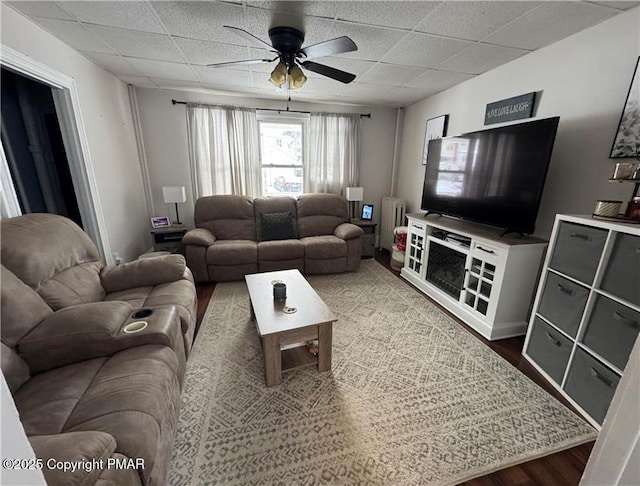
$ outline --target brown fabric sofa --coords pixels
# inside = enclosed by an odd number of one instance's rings
[[[55,215],[32,214],[2,221],[0,299],[2,324],[1,367],[36,457],[61,461],[104,461],[104,467],[70,473],[43,468],[48,485],[77,484],[165,485],[178,417],[182,382],[195,324],[196,296],[193,280],[182,256],[177,255],[141,260],[113,268],[105,267],[100,261],[94,245],[79,227],[69,220]],[[108,459],[132,460],[132,467],[127,469],[105,468]],[[130,332],[132,322],[146,320],[147,326],[137,332]]]
[[[356,271],[360,266],[362,229],[349,223],[347,201],[340,196],[331,194],[305,194],[297,198],[285,197],[262,197],[254,199],[245,196],[225,195],[201,197],[196,202],[194,216],[196,228],[188,232],[182,240],[186,250],[187,264],[193,273],[196,282],[241,280],[246,274],[296,268],[306,274]],[[293,234],[283,239],[264,239],[263,223],[269,215],[290,214]]]

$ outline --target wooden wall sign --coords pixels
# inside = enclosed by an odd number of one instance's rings
[[[536,93],[532,92],[530,93],[502,100],[487,104],[486,108],[484,124],[487,125],[532,117]]]

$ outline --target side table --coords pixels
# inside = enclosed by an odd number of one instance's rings
[[[151,234],[153,238],[153,243],[154,251],[163,251],[176,252],[181,248],[182,244],[181,242],[183,237],[187,231],[186,227],[177,225],[167,228],[157,228],[152,230]]]
[[[364,220],[358,219],[352,219],[350,222],[353,224],[358,226],[363,229],[364,233],[361,237],[362,249],[362,258],[371,258],[375,257],[375,242],[376,230],[377,224],[371,221]]]

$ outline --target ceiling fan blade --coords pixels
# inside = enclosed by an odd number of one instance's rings
[[[226,62],[209,64],[208,63],[207,67],[212,67],[216,68],[221,67],[225,67],[237,65],[248,65],[255,64],[268,63],[272,62],[277,59],[277,57],[272,59],[258,59],[246,60]]]
[[[250,33],[242,29],[236,27],[230,26],[225,25],[224,27],[230,29],[238,35],[257,44],[261,47],[275,52],[274,48],[271,45]]]
[[[314,72],[341,82],[347,84],[353,81],[357,77],[350,73],[325,65],[313,62],[314,61],[304,61],[300,64],[307,69]]]
[[[302,48],[300,51],[307,59],[316,58],[354,51],[357,51],[357,46],[347,35],[333,39]]]

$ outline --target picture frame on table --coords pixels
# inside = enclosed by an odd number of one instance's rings
[[[439,116],[429,119],[426,123],[425,137],[422,158],[422,165],[426,165],[427,161],[429,142],[430,140],[443,138],[446,134],[449,114]]]
[[[360,219],[363,221],[371,221],[373,218],[373,212],[374,206],[370,204],[363,204],[362,208],[361,217]]]
[[[171,223],[169,217],[152,217],[151,220],[152,227],[155,229],[162,228],[167,228],[171,226]]]
[[[627,158],[640,156],[640,75],[639,71],[640,63],[640,57],[638,57],[627,96],[612,146],[609,158]]]

